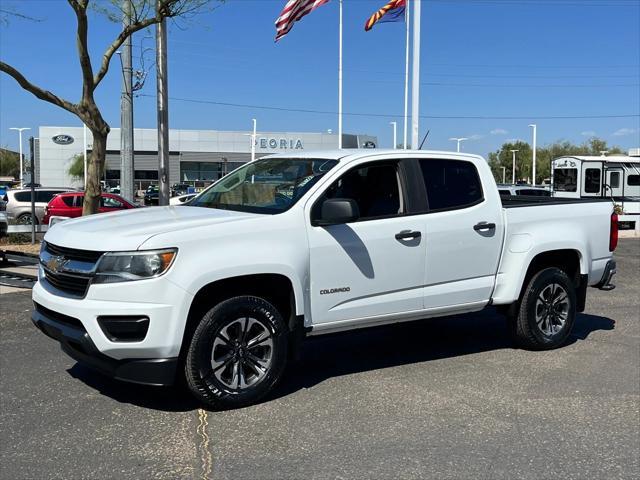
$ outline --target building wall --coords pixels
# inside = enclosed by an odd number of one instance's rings
[[[169,183],[176,183],[180,181],[180,162],[190,161],[207,162],[223,162],[226,157],[228,163],[245,162],[250,159],[250,132],[201,130],[170,130],[169,137],[170,164],[169,169]],[[67,175],[67,171],[74,155],[83,153],[83,127],[58,127],[44,126],[39,128],[39,138],[36,154],[37,171],[41,184],[49,186],[81,186]],[[301,132],[258,132],[255,149],[257,158],[268,154],[301,151],[336,149],[337,143],[337,134]],[[153,129],[134,129],[135,170],[157,170],[157,131]],[[107,170],[120,170],[120,129],[114,127],[109,135],[107,142]],[[377,145],[377,138],[361,135],[343,135],[343,143],[350,148]],[[87,147],[90,151],[92,142],[91,132],[87,130]]]

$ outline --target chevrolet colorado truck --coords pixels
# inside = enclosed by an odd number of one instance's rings
[[[479,156],[457,153],[398,150],[345,150],[262,157],[241,167],[214,183],[186,205],[135,209],[59,222],[46,233],[40,255],[39,280],[33,289],[33,323],[75,359],[119,380],[165,386],[183,378],[195,397],[213,408],[232,408],[256,402],[273,389],[304,337],[365,327],[477,311],[493,305],[505,314],[513,337],[524,348],[544,350],[561,346],[570,334],[578,312],[584,311],[587,286],[609,289],[616,269],[612,254],[617,242],[617,221],[611,201],[518,196],[501,199],[487,162]]]

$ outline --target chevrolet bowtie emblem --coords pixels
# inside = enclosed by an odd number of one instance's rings
[[[47,260],[46,265],[47,269],[54,273],[61,271],[68,261],[62,256],[52,256]]]

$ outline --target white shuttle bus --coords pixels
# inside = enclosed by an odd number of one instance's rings
[[[625,156],[564,156],[552,161],[552,193],[553,197],[572,198],[610,198],[622,211],[619,220],[623,228],[637,229],[640,221],[640,158]]]

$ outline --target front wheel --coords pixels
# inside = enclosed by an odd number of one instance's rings
[[[272,390],[281,377],[286,365],[288,336],[286,325],[281,315],[273,305],[261,298],[249,296],[242,296],[229,299],[217,305],[204,315],[193,335],[188,351],[185,364],[185,376],[190,390],[196,397],[209,406],[217,409],[224,408],[236,408],[257,402]]]
[[[556,348],[562,345],[568,338],[574,325],[576,313],[576,300],[575,287],[565,272],[557,268],[547,268],[534,275],[527,286],[515,318],[511,318],[513,334],[517,343],[524,348],[535,350],[546,350]]]

